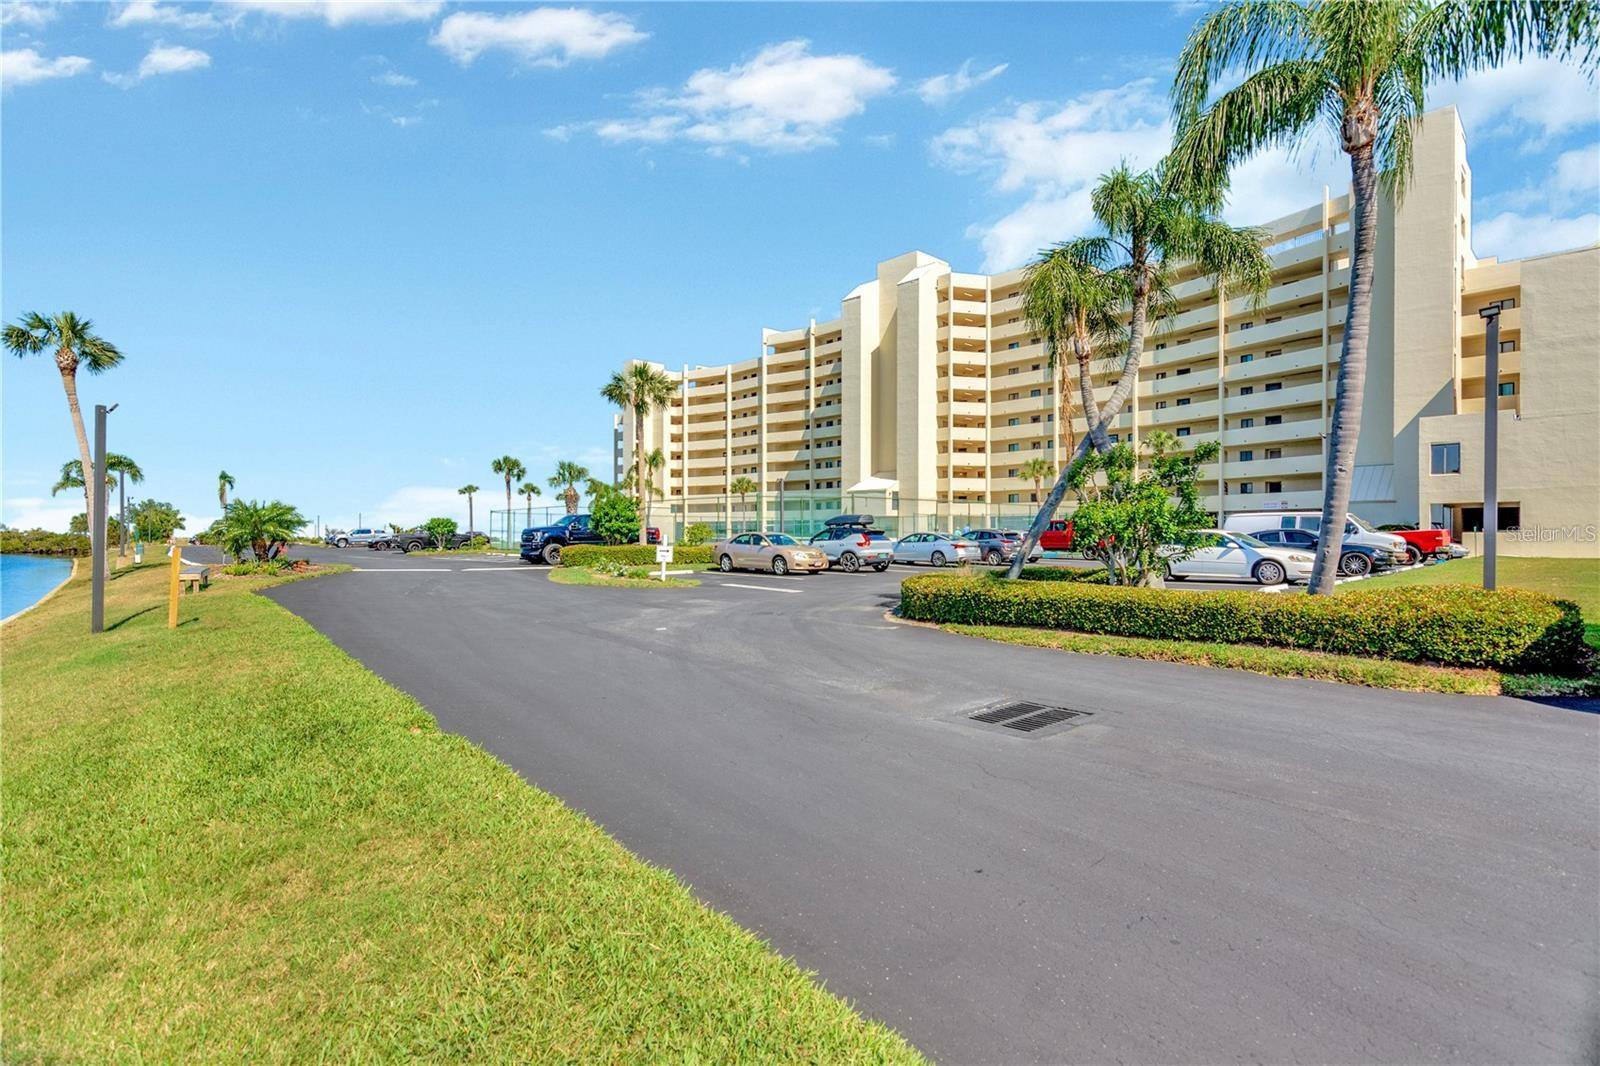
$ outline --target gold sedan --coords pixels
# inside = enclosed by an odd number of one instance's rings
[[[714,547],[713,556],[722,571],[729,572],[735,569],[748,569],[768,571],[779,576],[794,571],[816,572],[826,570],[829,564],[825,554],[821,550],[802,543],[786,534],[774,532],[741,534],[717,543]]]

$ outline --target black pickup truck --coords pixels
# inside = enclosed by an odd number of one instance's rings
[[[594,531],[588,514],[567,514],[550,525],[524,529],[521,535],[520,558],[529,563],[543,562],[548,565],[559,565],[562,550],[569,545],[590,544],[598,545],[604,543]],[[649,544],[660,543],[660,530],[650,526],[646,531]]]
[[[382,543],[375,542],[368,546],[377,550],[395,549],[403,552],[407,552],[437,547],[432,537],[426,530],[416,529],[386,536]],[[450,549],[459,549],[468,545],[475,539],[480,538],[487,539],[486,534],[474,531],[461,531],[450,535],[445,546]]]

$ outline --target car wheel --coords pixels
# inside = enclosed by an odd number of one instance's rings
[[[783,576],[788,573],[789,567],[786,558],[782,555],[778,555],[773,558],[772,565],[772,571],[774,575]]]
[[[562,553],[562,547],[558,544],[551,544],[545,546],[540,553],[543,560],[548,566],[559,566],[561,561]]]
[[[1363,554],[1352,552],[1342,556],[1339,567],[1340,571],[1347,576],[1354,577],[1366,576],[1372,568],[1371,560]]]
[[[1001,552],[992,548],[985,557],[985,561],[990,565],[999,566],[1004,562],[1004,558]]]
[[[1283,583],[1285,579],[1285,571],[1282,565],[1274,561],[1264,560],[1256,565],[1254,572],[1255,580],[1263,585],[1275,585]]]
[[[859,571],[861,564],[858,556],[851,552],[845,552],[840,555],[838,562],[841,569],[849,573],[854,573]]]
[[[335,542],[335,546],[339,548],[346,548],[350,545],[348,539],[344,538],[340,538]]]
[[[888,561],[876,564],[872,568],[877,572],[883,572],[889,569],[890,564]]]
[[[727,573],[733,571],[733,564],[730,556],[724,553],[719,560],[719,567],[722,572]]]
[[[1174,573],[1170,564],[1163,564],[1162,574],[1164,580],[1169,582],[1186,580],[1186,576]]]
[[[941,552],[936,551],[931,554],[930,560],[930,564],[935,567],[944,567],[947,561],[945,555]]]
[[[1417,547],[1408,544],[1406,548],[1407,564],[1414,566],[1423,563],[1423,556],[1421,552]]]

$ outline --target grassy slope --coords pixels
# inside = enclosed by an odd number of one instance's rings
[[[274,1059],[440,1057],[498,1060],[915,1060],[916,1054],[887,1029],[866,1022],[751,935],[697,902],[669,873],[643,865],[593,825],[464,740],[441,733],[422,707],[372,675],[295,617],[249,592],[270,579],[225,579],[182,601],[181,627],[166,631],[161,568],[148,567],[112,581],[106,615],[116,628],[91,641],[86,633],[86,579],[0,632],[5,667],[4,774],[4,1059]]]
[[[1586,625],[1586,638],[1591,645],[1600,647],[1600,560],[1504,557],[1497,561],[1497,584],[1501,587],[1515,587],[1528,589],[1575,602],[1583,615]],[[1468,558],[1376,577],[1341,587],[1367,589],[1387,586],[1454,583],[1482,585],[1482,558]]]

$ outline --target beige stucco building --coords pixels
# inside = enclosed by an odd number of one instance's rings
[[[774,526],[781,510],[790,531],[803,531],[838,510],[870,510],[896,531],[954,525],[1024,522],[1035,510],[1036,488],[1024,465],[1036,457],[1055,465],[1086,429],[1082,416],[1063,418],[1045,348],[1022,320],[1020,269],[992,275],[960,272],[931,255],[913,251],[878,264],[875,274],[842,298],[839,317],[790,329],[762,329],[759,356],[741,362],[667,369],[679,388],[672,404],[646,421],[646,446],[666,455],[656,512],[672,522]],[[1522,527],[1505,548],[1530,554],[1600,554],[1600,247],[1506,263],[1474,258],[1471,248],[1471,177],[1462,130],[1453,108],[1430,113],[1417,136],[1415,173],[1401,207],[1382,206],[1371,347],[1352,509],[1373,522],[1438,523],[1461,533],[1481,521],[1484,372],[1482,305],[1501,301],[1500,455],[1502,524]],[[1264,224],[1275,279],[1264,306],[1215,292],[1207,278],[1178,274],[1179,313],[1149,338],[1134,400],[1109,429],[1124,441],[1161,428],[1191,441],[1219,440],[1222,458],[1205,471],[1205,506],[1217,512],[1321,507],[1325,439],[1349,291],[1349,198],[1324,194],[1306,209]],[[612,423],[619,470],[633,453],[631,419]],[[759,487],[741,497],[731,489],[742,476]],[[1102,402],[1113,384],[1106,376],[1095,381]]]

